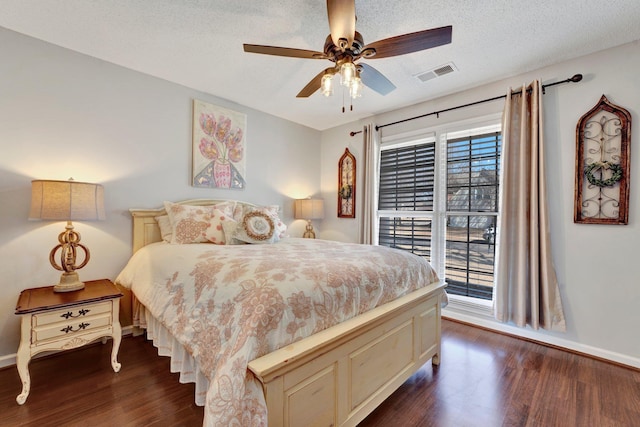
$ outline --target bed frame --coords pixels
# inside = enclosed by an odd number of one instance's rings
[[[335,326],[250,362],[249,368],[262,384],[267,402],[269,426],[295,427],[308,425],[327,426],[356,426],[415,372],[430,359],[434,365],[439,365],[441,346],[441,302],[445,285],[438,282]],[[165,213],[164,209],[132,209],[133,225],[133,252],[146,245],[162,240],[155,217]],[[178,203],[193,205],[211,205],[225,200],[195,199]]]

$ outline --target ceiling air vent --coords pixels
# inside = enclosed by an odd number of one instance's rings
[[[453,63],[449,63],[444,65],[439,66],[431,70],[415,75],[420,81],[425,82],[434,78],[442,76],[456,71],[455,65]]]

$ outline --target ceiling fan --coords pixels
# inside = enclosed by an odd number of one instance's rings
[[[296,96],[304,98],[308,97],[320,89],[327,96],[331,94],[331,78],[340,72],[342,84],[349,87],[351,98],[359,97],[362,84],[383,95],[387,94],[395,89],[395,85],[376,69],[365,63],[355,63],[361,59],[369,59],[386,58],[415,52],[451,43],[452,37],[452,25],[410,33],[381,40],[365,45],[362,35],[355,30],[356,21],[355,0],[327,0],[327,8],[330,34],[326,39],[323,52],[292,48],[247,44],[243,44],[245,52],[290,57],[312,59],[328,59],[336,64],[327,68],[314,77]]]

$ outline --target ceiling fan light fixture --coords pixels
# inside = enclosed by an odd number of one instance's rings
[[[366,64],[353,64],[362,58],[373,59],[395,57],[429,49],[452,43],[452,25],[408,33],[375,41],[365,46],[363,35],[356,30],[355,0],[326,0],[330,33],[325,40],[323,52],[296,48],[246,44],[243,45],[245,52],[296,58],[329,60],[335,65],[317,73],[295,97],[300,98],[307,98],[319,90],[327,97],[333,94],[333,84],[332,80],[334,75],[340,73],[341,77],[343,108],[345,97],[358,98],[361,94],[363,85],[377,93],[384,96],[396,89],[395,85],[376,69]],[[358,79],[362,76],[363,80]]]
[[[351,85],[350,88],[350,95],[352,99],[356,98],[361,97],[362,93],[362,88],[363,86],[361,78],[357,75],[353,80]]]
[[[333,74],[328,73],[324,75],[323,74],[321,81],[321,93],[326,97],[331,96],[333,93]]]
[[[356,76],[356,69],[355,65],[351,62],[345,62],[340,66],[341,83],[343,86],[350,87],[352,83]]]

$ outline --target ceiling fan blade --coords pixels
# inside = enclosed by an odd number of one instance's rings
[[[359,63],[357,67],[361,67],[360,77],[364,85],[381,94],[381,95],[385,95],[396,89],[396,86],[383,75],[378,71],[374,68],[364,63]]]
[[[354,39],[356,22],[355,7],[355,0],[327,0],[327,7],[329,26],[332,40],[335,46],[342,48],[342,47],[346,48],[351,47]],[[344,46],[340,44],[340,39],[346,39],[346,45]]]
[[[301,98],[305,98],[310,96],[318,90],[321,86],[322,77],[328,72],[333,70],[335,68],[331,67],[322,71],[311,80],[295,97]]]
[[[420,31],[393,37],[374,42],[366,46],[365,49],[371,48],[375,49],[376,53],[368,59],[384,58],[406,54],[431,48],[451,43],[452,37],[452,25],[443,27]]]
[[[328,59],[327,55],[322,52],[291,48],[268,46],[261,45],[243,44],[244,50],[245,52],[262,54],[297,58],[318,59]]]

